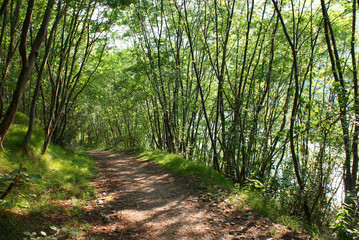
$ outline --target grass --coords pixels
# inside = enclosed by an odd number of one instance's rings
[[[95,189],[90,186],[90,178],[93,177],[97,170],[94,160],[88,156],[79,152],[68,151],[51,143],[46,154],[41,156],[41,149],[44,136],[42,128],[37,124],[30,146],[30,154],[25,154],[22,150],[21,144],[27,130],[28,120],[25,115],[18,113],[14,122],[4,142],[5,153],[0,152],[0,194],[4,191],[10,182],[5,180],[6,177],[13,179],[12,171],[18,169],[21,162],[23,165],[23,177],[20,184],[0,203],[0,237],[5,236],[9,239],[19,239],[22,233],[36,227],[34,223],[28,224],[19,222],[22,217],[34,215],[41,216],[61,210],[57,204],[62,201],[71,200],[75,205],[75,212],[79,213],[85,200],[94,198],[95,194]]]
[[[147,160],[158,163],[163,168],[182,176],[195,176],[199,178],[203,184],[199,187],[207,188],[218,187],[222,188],[229,189],[233,186],[232,182],[216,171],[212,168],[199,163],[192,162],[185,159],[175,154],[169,154],[162,151],[157,150],[153,151],[146,151],[137,153],[138,156]]]
[[[241,211],[246,207],[250,207],[255,214],[261,215],[270,219],[271,220],[297,232],[304,232],[309,234],[315,239],[325,239],[332,240],[333,238],[332,231],[326,227],[315,225],[314,223],[310,223],[294,215],[290,215],[287,209],[285,209],[276,201],[260,191],[256,189],[242,188],[237,187],[232,190],[230,196],[230,201],[237,210]]]
[[[245,188],[241,188],[237,186],[233,188],[229,197],[231,203],[235,208],[235,209],[240,211],[244,210],[248,206],[252,209],[254,213],[265,216],[273,220],[279,220],[282,216],[286,214],[281,208],[277,202],[265,195],[261,192],[257,190],[253,189]]]
[[[105,150],[121,152],[126,152],[130,153],[137,152],[145,152],[145,149],[140,147],[132,147],[128,148],[120,147],[103,147],[99,149],[104,150]]]

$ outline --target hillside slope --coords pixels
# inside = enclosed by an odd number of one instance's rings
[[[26,154],[22,149],[21,144],[27,130],[28,119],[24,114],[18,113],[12,126],[4,142],[4,146],[5,152],[0,152],[0,195],[4,192],[18,174],[20,164],[22,165],[20,181],[12,191],[8,194],[4,200],[0,200],[0,239],[17,239],[22,238],[24,232],[54,232],[48,225],[41,221],[35,224],[33,220],[44,215],[48,216],[61,210],[61,202],[72,199],[74,204],[92,198],[95,194],[94,188],[89,185],[91,176],[92,178],[96,171],[96,166],[94,161],[87,155],[65,150],[58,146],[51,144],[46,154],[41,156],[41,149],[44,136],[42,128],[37,124],[35,128],[34,134],[31,140],[29,153]]]

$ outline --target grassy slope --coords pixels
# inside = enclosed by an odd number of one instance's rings
[[[10,182],[3,181],[8,177],[13,178],[12,171],[18,169],[21,162],[24,168],[24,173],[28,175],[27,179],[22,177],[21,183],[6,197],[5,201],[0,202],[0,240],[3,237],[10,239],[18,239],[24,231],[34,231],[36,228],[33,223],[20,222],[25,216],[50,214],[58,210],[57,203],[67,199],[74,199],[78,201],[91,198],[95,195],[94,189],[89,186],[90,179],[96,171],[96,166],[94,160],[84,154],[67,151],[57,146],[50,144],[48,151],[44,156],[40,154],[44,137],[42,128],[37,125],[32,139],[30,148],[31,156],[25,154],[22,150],[21,146],[22,140],[27,130],[28,119],[20,112],[17,116],[4,142],[5,153],[0,152],[0,194],[4,191]],[[50,226],[41,226],[47,228]]]

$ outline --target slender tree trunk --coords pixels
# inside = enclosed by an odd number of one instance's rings
[[[58,2],[58,6],[57,8],[58,10],[55,21],[52,27],[46,46],[45,54],[41,65],[38,73],[36,85],[33,95],[33,97],[30,110],[29,119],[29,125],[28,130],[24,138],[23,145],[24,149],[28,151],[28,147],[34,129],[34,125],[36,108],[36,103],[40,90],[40,89],[42,78],[50,51],[51,46],[57,26],[62,16],[61,9],[61,1]]]
[[[309,222],[311,217],[310,214],[307,197],[305,193],[305,183],[302,178],[300,173],[299,164],[299,158],[296,152],[294,138],[294,131],[295,123],[297,116],[299,96],[299,73],[297,55],[297,50],[294,43],[290,37],[280,11],[275,0],[272,0],[274,6],[279,18],[284,32],[289,45],[291,49],[293,60],[293,69],[294,85],[295,89],[292,109],[290,123],[289,135],[290,147],[294,169],[295,174],[300,191],[300,199],[303,204],[303,208],[306,217]]]
[[[0,18],[3,16],[6,10],[6,8],[8,4],[9,0],[4,0],[1,6],[0,11]]]
[[[194,53],[194,46],[193,46],[191,30],[189,26],[189,23],[187,13],[186,1],[184,1],[185,20],[186,24],[185,29],[186,27],[186,32],[188,37],[190,48],[192,62],[196,77],[197,82],[197,86],[198,86],[201,99],[201,102],[202,108],[206,122],[207,130],[209,135],[213,153],[213,163],[212,163],[215,170],[219,171],[220,169],[218,159],[218,155],[217,148],[214,137],[212,131],[211,126],[207,112],[207,110],[205,104],[205,99],[201,83],[201,77],[199,73]]]
[[[344,176],[344,186],[346,198],[345,200],[348,201],[350,193],[353,189],[353,180],[351,172],[351,151],[349,135],[349,127],[347,113],[347,93],[346,87],[344,81],[343,72],[340,61],[338,50],[336,44],[335,37],[327,11],[326,5],[324,0],[321,0],[321,6],[324,22],[324,30],[326,42],[332,68],[332,72],[335,81],[341,88],[335,87],[337,94],[338,98],[340,118],[342,129],[345,154],[345,160],[343,168]]]
[[[357,11],[356,5],[357,1],[353,0],[353,9],[352,26],[351,49],[351,53],[353,72],[353,77],[354,99],[355,119],[352,146],[353,159],[352,168],[353,189],[355,188],[356,193],[358,192],[359,188],[358,167],[358,159],[359,161],[358,152],[358,148],[359,126],[359,99],[358,78],[358,74],[356,58],[355,46],[356,38],[355,39],[356,31],[356,9]]]

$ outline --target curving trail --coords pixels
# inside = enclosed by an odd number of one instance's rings
[[[80,219],[81,222],[85,223],[89,226],[83,239],[145,239],[152,240],[203,239],[309,239],[308,237],[299,235],[267,220],[256,216],[248,210],[244,212],[236,212],[229,208],[225,199],[220,202],[210,199],[204,192],[197,189],[198,182],[192,178],[181,177],[167,172],[154,163],[143,160],[126,153],[120,153],[112,151],[90,151],[87,153],[97,161],[100,172],[98,177],[93,182],[99,193],[96,201],[88,203]]]

